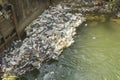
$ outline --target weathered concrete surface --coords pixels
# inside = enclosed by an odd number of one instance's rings
[[[3,50],[3,47],[8,46],[6,45],[12,41],[11,39],[14,39],[15,36],[17,38],[19,34],[19,37],[22,37],[24,32],[24,28],[36,18],[44,11],[44,9],[48,8],[48,7],[50,4],[50,0],[33,0],[35,1],[27,0],[0,0],[0,5],[2,5],[3,9],[1,12],[3,12],[3,15],[0,15],[0,50]],[[13,10],[15,11],[13,11],[10,9],[6,10],[6,4],[9,4],[13,6]],[[7,19],[6,17],[7,15]]]
[[[25,26],[26,26],[39,15],[40,15],[40,12],[41,14],[44,10],[45,9],[49,6],[49,0],[33,0],[35,1],[27,0],[18,0],[20,1],[16,0],[12,1],[14,0],[10,0],[10,2],[14,7],[15,11],[18,24],[18,31],[20,35],[21,35],[24,30]]]
[[[2,2],[2,0],[0,0],[0,5]]]

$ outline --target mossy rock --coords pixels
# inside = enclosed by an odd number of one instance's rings
[[[106,20],[105,15],[94,15],[88,14],[85,16],[87,20],[91,21],[95,20],[96,21],[105,22]]]
[[[2,79],[3,80],[17,80],[19,78],[16,76],[11,76],[7,77]]]
[[[111,18],[111,21],[113,21],[117,23],[118,24],[120,24],[120,19]]]

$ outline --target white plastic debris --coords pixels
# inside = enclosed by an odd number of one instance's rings
[[[117,15],[118,18],[120,18],[120,12],[118,12]]]
[[[92,39],[96,39],[96,37],[92,37]]]
[[[0,10],[0,16],[3,15],[3,14]]]
[[[88,24],[85,24],[86,27]]]

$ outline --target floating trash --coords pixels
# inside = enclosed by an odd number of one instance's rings
[[[117,17],[120,18],[120,12],[118,12]]]
[[[88,24],[85,24],[85,26],[88,26]]]
[[[76,33],[76,27],[78,27],[85,20],[81,13],[72,14],[67,11],[71,9],[70,8],[64,5],[64,6],[60,4],[55,7],[51,7],[49,10],[45,10],[41,15],[28,26],[27,26],[25,30],[27,35],[27,39],[26,37],[23,41],[19,41],[13,42],[13,46],[4,51],[4,58],[3,56],[2,61],[1,68],[2,68],[4,73],[8,73],[11,72],[17,75],[21,75],[28,71],[29,71],[35,68],[39,69],[41,65],[41,64],[44,60],[53,59],[58,59],[59,54],[60,55],[64,48],[69,47],[73,42],[74,44],[74,39],[72,38]],[[3,80],[5,80],[4,78]]]
[[[92,39],[96,39],[96,37],[92,37]]]
[[[44,80],[54,80],[54,74],[56,74],[52,71],[53,72],[50,72],[46,74],[45,75],[43,79]]]

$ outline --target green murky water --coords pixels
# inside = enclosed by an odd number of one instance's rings
[[[55,61],[57,62],[43,64],[42,68],[41,66],[41,71],[35,74],[36,70],[35,72],[30,72],[33,74],[30,74],[24,75],[30,79],[28,80],[34,80],[34,78],[37,78],[37,80],[120,80],[120,25],[112,21],[107,19],[107,21],[101,22],[102,21],[97,21],[87,22],[88,26],[85,26],[84,23],[81,27],[77,28],[77,34],[75,37],[75,43],[70,47],[66,49],[65,50],[62,54],[59,59],[59,61]]]

